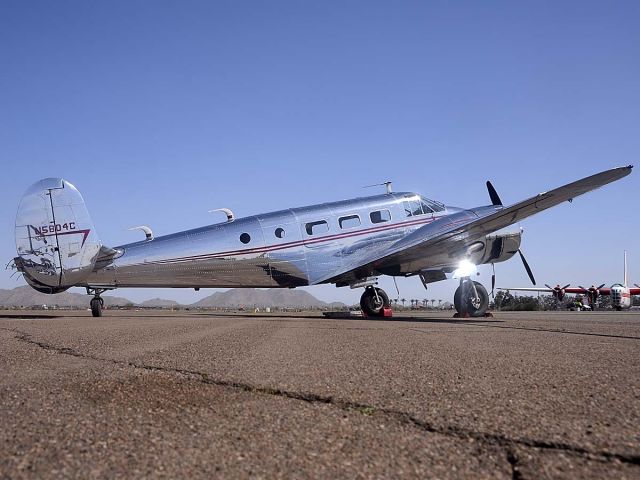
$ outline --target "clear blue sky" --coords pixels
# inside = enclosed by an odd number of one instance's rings
[[[0,157],[2,168],[0,258],[8,261],[14,256],[13,229],[15,211],[22,192],[39,177],[64,176],[82,191],[102,241],[110,246],[135,240],[142,234],[126,228],[147,223],[160,235],[213,222],[209,209],[225,206],[242,215],[374,193],[361,186],[391,179],[396,189],[417,191],[450,204],[469,207],[489,203],[484,182],[490,178],[507,204],[606,168],[638,162],[640,149],[640,1],[512,2],[362,2],[112,1],[4,1],[0,3]],[[622,279],[622,249],[629,250],[631,280],[640,282],[640,251],[637,207],[639,172],[629,178],[524,222],[523,248],[539,282],[610,283]],[[450,298],[457,282],[442,282],[426,293],[416,278],[399,282],[404,298]],[[518,259],[497,265],[499,284],[526,286],[529,282]],[[157,296],[191,302],[211,292],[119,291],[135,300]],[[309,289],[322,299],[357,301],[360,292],[328,287]],[[5,271],[0,277],[1,289],[19,285]],[[391,281],[382,283],[395,296]]]

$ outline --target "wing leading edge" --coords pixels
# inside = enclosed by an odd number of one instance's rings
[[[416,272],[422,268],[434,268],[428,262],[429,257],[450,253],[451,263],[464,256],[465,248],[487,235],[547,209],[625,177],[631,173],[633,165],[607,170],[540,194],[505,208],[498,206],[483,207],[448,216],[424,226],[390,246],[362,257],[329,276],[311,280],[312,284],[326,283],[357,270],[368,271],[378,270],[402,264],[413,264]],[[420,265],[421,260],[425,265]]]

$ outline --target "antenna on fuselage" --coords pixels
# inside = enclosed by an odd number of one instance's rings
[[[625,249],[624,254],[624,286],[627,287],[627,252]]]
[[[385,182],[377,184],[367,185],[362,188],[368,188],[378,186],[386,186],[386,193],[388,194],[392,193],[392,181],[385,181]]]

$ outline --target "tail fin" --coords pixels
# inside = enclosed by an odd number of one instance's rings
[[[81,194],[72,184],[60,178],[47,178],[34,183],[25,193],[20,202],[15,223],[15,237],[18,256],[15,260],[17,268],[23,273],[26,280],[34,289],[47,293],[59,293],[87,278],[94,266],[101,246]]]

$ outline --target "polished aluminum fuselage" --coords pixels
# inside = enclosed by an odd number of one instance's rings
[[[109,263],[103,266],[98,262],[95,270],[81,285],[96,287],[292,287],[308,285],[337,271],[357,256],[364,256],[374,248],[389,245],[438,218],[461,210],[439,204],[441,211],[417,215],[409,215],[409,200],[423,198],[414,193],[394,193],[291,209],[257,215],[125,245],[115,248],[118,252]],[[389,211],[389,221],[375,221],[378,217],[371,212]],[[432,264],[437,265],[439,260],[434,258]]]

